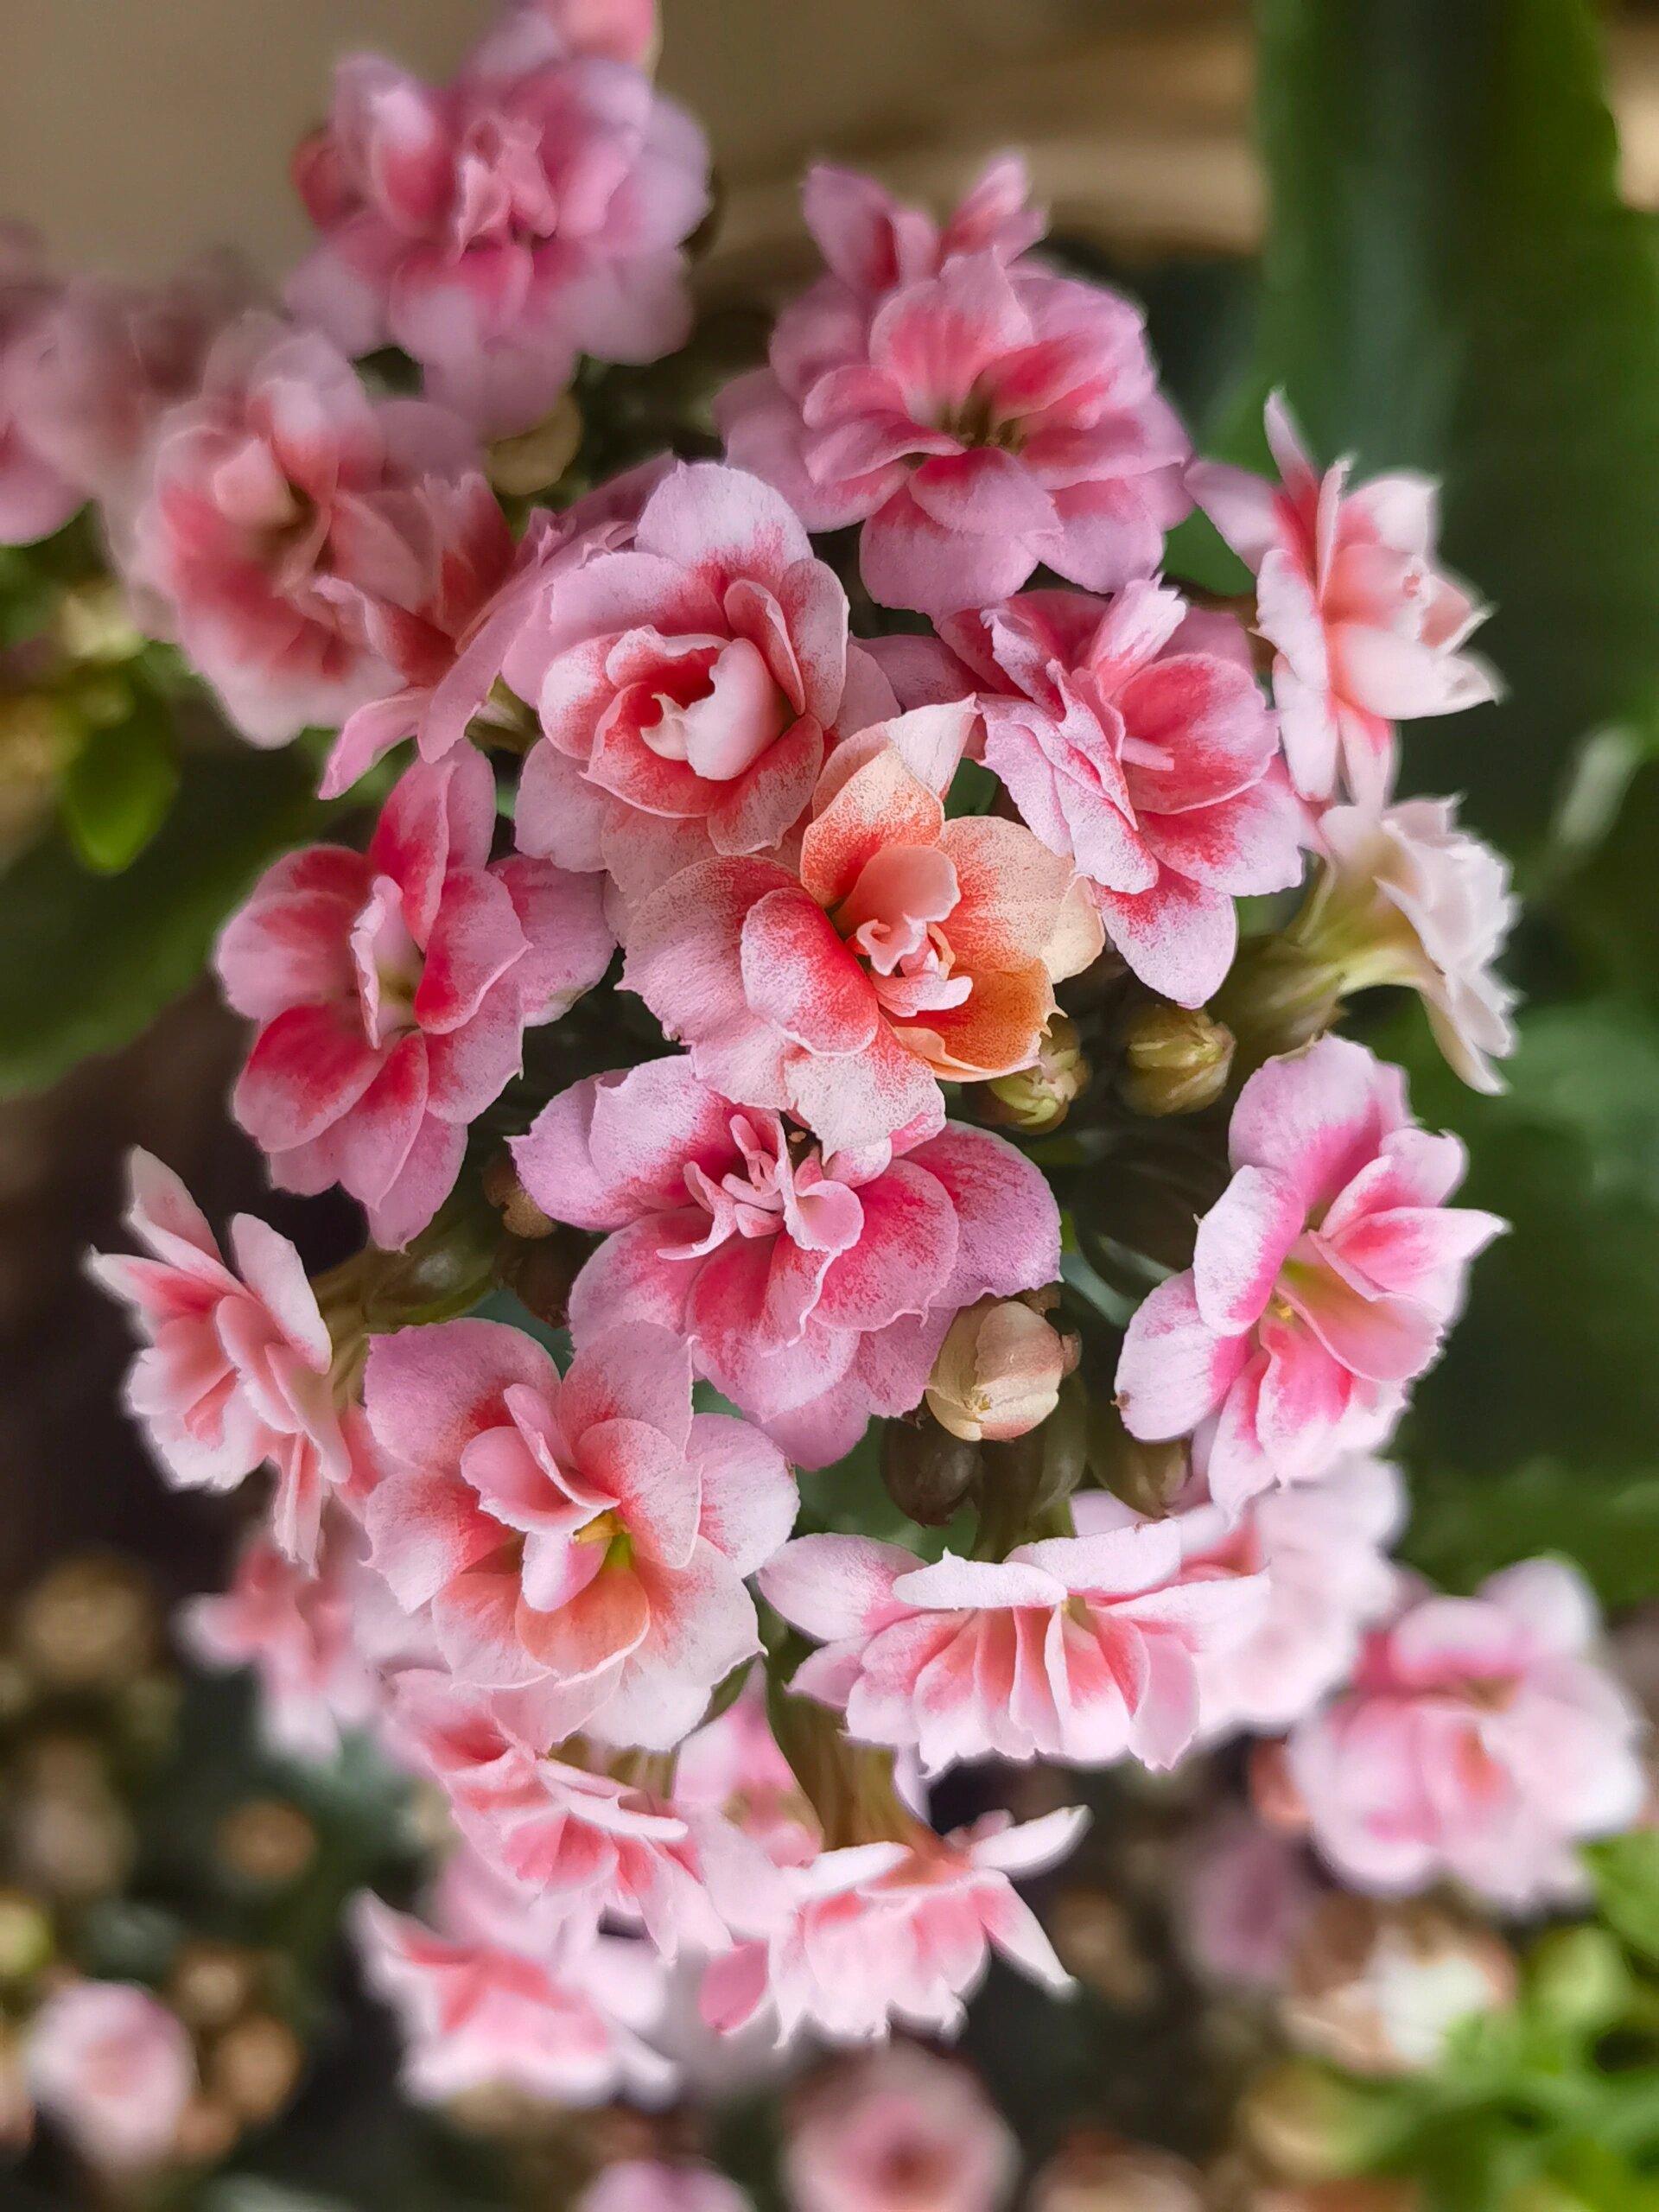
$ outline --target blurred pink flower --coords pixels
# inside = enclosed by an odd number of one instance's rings
[[[1349,492],[1346,461],[1317,474],[1280,394],[1267,408],[1267,435],[1281,481],[1277,486],[1224,463],[1195,462],[1186,474],[1192,493],[1257,578],[1257,629],[1275,649],[1274,684],[1290,768],[1298,790],[1311,799],[1327,799],[1341,785],[1373,810],[1389,796],[1395,768],[1394,721],[1459,710],[1500,696],[1498,681],[1485,663],[1460,649],[1488,611],[1436,565],[1437,488],[1431,479],[1404,473],[1379,476]]]
[[[554,1020],[603,976],[612,948],[597,883],[524,857],[489,861],[495,823],[495,781],[485,756],[468,747],[433,767],[417,761],[392,791],[365,855],[331,844],[306,848],[276,862],[219,937],[217,969],[231,1007],[260,1027],[232,1100],[237,1119],[270,1156],[272,1177],[283,1187],[311,1193],[337,1181],[365,1205],[377,1242],[400,1246],[427,1225],[456,1180],[469,1122],[492,1103],[521,1065],[523,1029]]]
[[[1182,1853],[1177,1874],[1173,1928],[1188,1957],[1200,1974],[1212,1980],[1271,1992],[1282,1987],[1298,1941],[1322,1889],[1303,1844],[1266,1826],[1242,1808],[1229,1809],[1197,1831]]]
[[[1029,181],[1025,162],[1015,154],[994,157],[942,226],[926,211],[899,202],[870,176],[822,162],[809,169],[801,191],[804,225],[823,253],[827,272],[801,299],[785,309],[779,321],[778,344],[791,352],[797,334],[832,328],[861,308],[868,314],[893,288],[937,275],[954,257],[987,251],[1007,265],[1015,263],[1044,233],[1046,218],[1029,202]]]
[[[1369,1637],[1350,1688],[1291,1732],[1287,1771],[1306,1809],[1313,1840],[1344,1882],[1378,1894],[1409,1893],[1450,1877],[1509,1910],[1529,1910],[1580,1895],[1586,1885],[1574,1844],[1633,1824],[1648,1790],[1638,1745],[1645,1726],[1635,1702],[1594,1654],[1599,1623],[1594,1599],[1574,1568],[1541,1558],[1493,1575],[1471,1599],[1409,1592],[1397,1617]]]
[[[649,67],[660,38],[657,0],[512,0],[512,3],[542,19],[552,28],[568,54],[605,58],[643,68]]]
[[[80,1980],[60,1987],[49,1995],[28,2024],[23,2050],[26,2081],[38,2105],[57,2122],[82,2156],[94,2167],[117,2173],[158,2165],[168,2157],[179,2123],[197,2086],[196,2063],[189,2036],[178,2017],[145,1989],[126,1983]]]
[[[629,2160],[609,2164],[577,2200],[573,2212],[753,2212],[752,2199],[725,2176],[706,2164]]]
[[[322,240],[289,284],[289,304],[356,355],[395,344],[425,366],[429,390],[493,438],[521,431],[543,419],[570,381],[580,354],[613,362],[650,362],[682,345],[692,323],[683,244],[709,211],[708,150],[698,126],[626,61],[570,54],[567,29],[549,12],[525,6],[506,15],[448,86],[434,88],[378,57],[354,56],[338,66],[330,122],[296,152],[295,181]]]
[[[229,1491],[268,1460],[276,1471],[270,1519],[274,1541],[289,1559],[308,1563],[315,1557],[325,1495],[350,1475],[350,1457],[330,1385],[331,1340],[296,1247],[257,1217],[238,1214],[230,1226],[235,1271],[226,1265],[207,1222],[175,1173],[147,1153],[130,1154],[128,1224],[151,1256],[92,1255],[88,1265],[96,1281],[129,1307],[147,1341],[129,1370],[124,1400],[142,1426],[167,1478],[174,1486]]]
[[[16,224],[0,224],[0,544],[29,543],[53,535],[79,509],[85,496],[34,445],[19,417],[13,387],[36,332],[60,296],[60,289],[48,277],[39,241],[32,232]]]
[[[1272,1484],[1319,1475],[1341,1452],[1370,1449],[1384,1437],[1404,1402],[1404,1385],[1430,1365],[1460,1304],[1468,1263],[1504,1226],[1494,1215],[1446,1204],[1463,1177],[1465,1154],[1456,1137],[1422,1131],[1410,1120],[1403,1075],[1356,1043],[1328,1033],[1306,1051],[1269,1061],[1246,1082],[1232,1115],[1230,1143],[1234,1179],[1198,1226],[1194,1266],[1155,1287],[1130,1320],[1117,1372],[1117,1400],[1130,1433],[1152,1440],[1196,1433],[1194,1457],[1227,1515]]]
[[[1019,2165],[1018,2145],[972,2071],[906,2041],[842,2061],[807,2085],[792,2108],[783,2164],[793,2212],[995,2212],[1010,2196]]]
[[[760,1845],[775,1866],[809,1865],[823,1846],[818,1822],[772,1732],[767,1715],[764,1678],[757,1669],[728,1710],[687,1738],[677,1750],[674,1796],[678,1808],[721,1812]]]
[[[373,398],[327,339],[252,311],[224,331],[208,353],[200,394],[162,415],[145,460],[125,560],[130,582],[147,595],[245,736],[262,747],[284,744],[308,725],[335,726],[356,709],[448,665],[455,637],[508,570],[512,538],[463,423],[443,410],[416,400]]]
[[[986,1292],[1036,1288],[1059,1272],[1058,1213],[1041,1174],[1001,1138],[954,1123],[919,1145],[907,1134],[828,1158],[774,1113],[736,1106],[699,1081],[687,1060],[671,1058],[582,1082],[554,1099],[511,1149],[525,1189],[553,1217],[611,1234],[579,1274],[570,1298],[576,1340],[620,1319],[652,1319],[686,1338],[697,1370],[804,1466],[828,1465],[854,1447],[873,1412],[902,1414],[918,1402],[940,1343],[956,1311]]]

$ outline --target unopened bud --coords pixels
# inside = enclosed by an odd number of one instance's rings
[[[0,1982],[28,1981],[50,1961],[54,1948],[51,1920],[36,1899],[24,1891],[8,1889],[0,1891]]]
[[[980,1557],[1006,1557],[1010,1550],[1043,1531],[1042,1523],[1071,1495],[1084,1478],[1087,1465],[1087,1395],[1080,1376],[1070,1374],[1062,1383],[1054,1411],[1039,1427],[1006,1442],[988,1442],[982,1447],[982,1471],[977,1497],[980,1521],[975,1551]]]
[[[926,1527],[945,1527],[971,1494],[979,1476],[981,1462],[979,1446],[945,1429],[924,1409],[918,1417],[886,1422],[880,1446],[880,1472],[888,1496],[909,1519]]]
[[[257,1954],[226,1942],[200,1938],[182,1945],[165,1991],[167,2001],[191,2029],[202,2032],[221,2030],[246,2011],[252,2001],[262,1976]]]
[[[111,1688],[126,1681],[148,1664],[155,1650],[157,1627],[153,1595],[143,1574],[117,1560],[99,1556],[68,1560],[51,1571],[24,1599],[16,1615],[16,1640],[19,1658],[39,1681],[58,1690]]]
[[[242,2129],[237,2113],[223,2099],[199,2094],[192,2098],[180,2119],[171,2148],[172,2159],[183,2165],[208,2165],[221,2160],[234,2145]]]
[[[530,1196],[520,1181],[510,1155],[504,1152],[493,1159],[484,1171],[482,1182],[485,1197],[500,1213],[504,1227],[511,1236],[531,1241],[551,1235],[556,1224]]]
[[[1232,970],[1215,1001],[1217,1012],[1236,1033],[1242,1064],[1253,1068],[1270,1056],[1293,1051],[1314,1039],[1330,1027],[1341,1008],[1342,974],[1329,962],[1283,934],[1252,940],[1242,947]]]
[[[979,1103],[984,1121],[1033,1135],[1058,1128],[1090,1084],[1091,1071],[1082,1052],[1075,1024],[1064,1014],[1055,1013],[1043,1038],[1038,1058],[1033,1066],[987,1083]]]
[[[504,1238],[496,1262],[497,1276],[535,1318],[553,1329],[565,1326],[568,1320],[570,1293],[586,1255],[579,1240],[569,1231],[561,1230],[528,1239],[513,1236]]]
[[[1151,1520],[1166,1516],[1191,1477],[1190,1447],[1186,1439],[1150,1442],[1130,1436],[1114,1405],[1097,1397],[1090,1402],[1089,1423],[1089,1465],[1097,1481],[1137,1513]]]
[[[133,621],[124,590],[115,579],[105,577],[87,580],[65,589],[55,608],[53,625],[57,644],[67,658],[76,663],[116,664],[136,658],[147,642]]]
[[[1158,1993],[1158,1980],[1125,1906],[1104,1890],[1078,1885],[1062,1890],[1045,1917],[1054,1948],[1069,1972],[1121,2012],[1145,2010]]]
[[[1313,2183],[1339,2177],[1368,2163],[1377,2140],[1379,2126],[1387,2126],[1387,2107],[1379,2108],[1371,2094],[1345,2083],[1313,2062],[1289,2059],[1258,2078],[1243,2096],[1237,2113],[1243,2144],[1279,2177],[1292,2183]]]
[[[298,2079],[303,2056],[299,2042],[287,2024],[268,2014],[252,2014],[236,2021],[218,2036],[211,2046],[206,2071],[210,2091],[231,2107],[244,2121],[257,2124],[269,2120],[287,2102]]]
[[[1125,1039],[1125,1064],[1120,1077],[1120,1090],[1132,1110],[1152,1117],[1195,1113],[1212,1103],[1225,1090],[1235,1053],[1232,1032],[1203,1009],[1190,1009],[1160,1001],[1142,1008],[1130,1023]]]
[[[958,1313],[947,1333],[925,1389],[926,1404],[938,1423],[954,1436],[969,1442],[1004,1441],[1024,1435],[1049,1417],[1058,1402],[1060,1383],[1075,1362],[1075,1349],[1041,1314],[1019,1300],[987,1298]]]
[[[1204,2212],[1205,2199],[1200,2175],[1185,2161],[1166,2152],[1090,2131],[1074,2134],[1035,2178],[1027,2203],[1027,2212]]]
[[[299,1878],[314,1859],[318,1840],[315,1827],[301,1808],[280,1798],[261,1798],[246,1800],[225,1816],[214,1834],[218,1855],[232,1872],[251,1884],[270,1888],[284,1887]]]
[[[1503,2008],[1514,1999],[1516,1963],[1508,1947],[1487,1928],[1441,1908],[1419,1903],[1389,1903],[1336,1892],[1314,1905],[1292,1960],[1280,2013],[1293,2042],[1355,2075],[1403,2075],[1431,2069],[1440,2062],[1452,2029],[1473,2015]]]
[[[496,441],[486,451],[487,471],[492,486],[499,493],[511,497],[529,497],[558,482],[580,448],[583,432],[582,416],[569,391],[561,397],[550,414],[526,431]]]

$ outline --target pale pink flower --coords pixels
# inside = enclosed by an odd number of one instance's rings
[[[1019,2168],[1018,2145],[972,2072],[905,2040],[844,2060],[806,2087],[791,2112],[783,2165],[793,2212],[995,2212],[1009,2196]]]
[[[1200,1726],[1199,1655],[1224,1649],[1250,1630],[1268,1595],[1263,1580],[1185,1571],[1180,1532],[1174,1522],[1141,1522],[1107,1493],[1086,1493],[1073,1500],[1078,1535],[1020,1544],[1002,1561],[945,1557],[925,1566],[903,1548],[853,1535],[805,1535],[787,1545],[760,1574],[766,1598],[791,1624],[821,1642],[794,1674],[793,1688],[843,1713],[853,1739],[917,1751],[930,1777],[958,1761],[995,1756],[1099,1767],[1128,1755],[1155,1769],[1172,1766],[1192,1744]]]
[[[690,1351],[664,1329],[632,1323],[588,1339],[562,1381],[549,1355],[527,1334],[498,1323],[462,1319],[376,1338],[368,1357],[364,1403],[383,1471],[365,1510],[373,1560],[407,1611],[427,1606],[443,1659],[461,1679],[497,1688],[543,1682],[563,1694],[561,1736],[587,1728],[609,1740],[666,1750],[697,1724],[714,1686],[760,1648],[754,1605],[743,1583],[785,1540],[797,1507],[794,1486],[780,1453],[747,1424],[727,1415],[692,1414]]]
[[[145,1989],[126,1983],[81,1980],[55,1990],[35,2014],[25,2030],[24,2067],[28,2085],[37,2104],[56,2121],[89,2164],[114,2172],[143,2170],[167,2159],[180,2121],[196,2088],[196,2064],[189,2037],[178,2016]]]
[[[1181,474],[1190,448],[1178,418],[1158,393],[1140,315],[1118,296],[1022,263],[1007,267],[997,244],[949,257],[936,271],[900,282],[874,304],[843,285],[817,289],[779,321],[767,368],[739,379],[722,393],[715,409],[733,461],[775,483],[813,531],[863,523],[860,556],[864,584],[876,601],[938,615],[993,603],[1015,592],[1040,562],[1087,590],[1108,591],[1160,567],[1165,531],[1189,509]]]
[[[1052,983],[1088,966],[1103,942],[1098,918],[1070,868],[1020,824],[983,816],[947,820],[940,795],[958,762],[973,711],[963,703],[919,709],[839,744],[819,781],[797,873],[766,858],[719,859],[688,868],[630,914],[625,982],[690,1050],[697,1075],[729,1096],[793,1113],[832,1151],[868,1146],[914,1128],[934,1135],[944,1121],[939,1079],[975,1080],[1032,1065],[1055,1006]]]
[[[1344,990],[1387,984],[1413,988],[1421,995],[1437,1043],[1454,1071],[1471,1087],[1491,1094],[1504,1087],[1491,1062],[1513,1052],[1517,1039],[1509,1015],[1516,995],[1493,969],[1520,909],[1510,889],[1510,868],[1496,852],[1457,824],[1455,800],[1422,798],[1394,804],[1377,814],[1360,806],[1328,807],[1319,818],[1318,835],[1328,863],[1289,934],[1308,952],[1338,970]]]
[[[32,338],[61,293],[47,274],[39,241],[32,232],[16,224],[0,224],[0,544],[29,543],[49,537],[63,526],[85,502],[83,491],[69,480],[35,447],[17,414],[12,386],[16,365],[25,361]]]
[[[515,820],[519,848],[576,869],[607,869],[632,896],[646,891],[691,860],[776,850],[806,814],[829,748],[842,731],[861,729],[895,711],[890,687],[862,646],[849,639],[847,594],[777,491],[733,468],[709,463],[677,467],[649,495],[629,549],[592,560],[559,586],[543,623],[505,663],[508,684],[537,706],[546,739],[525,760]]]
[[[432,87],[379,57],[355,56],[339,65],[329,124],[296,151],[294,178],[322,241],[289,284],[289,304],[355,354],[396,344],[425,366],[429,390],[493,437],[521,431],[543,419],[570,382],[579,354],[613,362],[650,362],[682,345],[692,323],[683,245],[709,207],[708,148],[695,122],[626,61],[570,54],[564,30],[545,13],[526,6],[507,15],[446,86]]]
[[[1277,729],[1255,680],[1247,639],[1230,616],[1192,611],[1174,590],[1139,581],[1107,602],[1077,593],[1032,592],[980,614],[958,615],[940,626],[944,639],[963,662],[963,689],[974,690],[983,726],[982,758],[1005,785],[1026,822],[1051,850],[1071,859],[1094,888],[1108,937],[1141,981],[1184,1006],[1201,1005],[1224,980],[1237,945],[1235,897],[1284,889],[1300,880],[1303,815],[1281,767]]]
[[[1358,1654],[1364,1630],[1393,1609],[1400,1577],[1387,1552],[1406,1519],[1406,1497],[1397,1467],[1367,1454],[1339,1458],[1323,1475],[1256,1496],[1232,1522],[1207,1501],[1189,1504],[1175,1516],[1189,1568],[1266,1577],[1266,1598],[1255,1627],[1222,1653],[1200,1652],[1198,1662],[1202,1732],[1206,1738],[1242,1729],[1273,1733],[1295,1722],[1346,1678]]]
[[[988,251],[1004,264],[1014,264],[1044,233],[1046,218],[1029,202],[1029,180],[1025,162],[1017,154],[994,157],[943,226],[925,210],[899,202],[870,176],[824,162],[810,168],[801,191],[804,225],[823,253],[827,274],[779,317],[778,343],[792,355],[798,334],[831,329],[858,305],[868,312],[894,287],[938,275],[948,261],[961,255]]]
[[[396,2014],[405,2043],[403,2082],[417,2102],[442,2102],[473,2088],[506,2086],[561,2105],[596,2106],[624,2093],[646,2101],[663,2101],[672,2091],[675,2069],[645,2040],[662,2012],[662,1968],[647,1947],[628,1939],[600,1937],[587,1946],[570,1943],[563,1924],[463,1851],[450,1859],[435,1884],[429,1922],[392,1910],[374,1896],[359,1896],[353,1912],[353,1932],[368,1984]]]
[[[999,1814],[944,1838],[917,1829],[907,1841],[873,1841],[825,1852],[809,1867],[785,1871],[795,1907],[786,1924],[764,1945],[742,1946],[712,1961],[704,1979],[702,2006],[709,2024],[727,2032],[769,2011],[784,2041],[806,2030],[836,2044],[883,2040],[894,2024],[943,2037],[961,2031],[967,1999],[982,1979],[992,1951],[1051,1992],[1068,1992],[1072,1986],[1033,1910],[1015,1892],[1010,1877],[1041,1873],[1068,1854],[1088,1821],[1086,1811],[1071,1807],[1018,1827]]]
[[[324,1497],[350,1474],[350,1453],[335,1408],[330,1379],[331,1341],[298,1254],[292,1243],[256,1217],[238,1214],[230,1226],[233,1268],[226,1264],[207,1222],[175,1173],[146,1152],[130,1154],[128,1224],[151,1256],[92,1255],[88,1266],[96,1281],[128,1306],[147,1341],[129,1370],[124,1396],[128,1411],[141,1422],[166,1478],[176,1487],[227,1491],[267,1461],[276,1472],[270,1520],[276,1542],[290,1559],[307,1562],[315,1556]]]
[[[245,736],[262,747],[284,744],[308,724],[336,725],[356,709],[448,665],[454,638],[505,573],[513,554],[511,535],[464,423],[442,409],[416,400],[372,397],[328,340],[252,311],[223,332],[207,357],[200,394],[162,415],[149,449],[124,560],[130,583],[148,597]]]
[[[514,0],[512,3],[544,20],[556,34],[566,53],[573,55],[600,57],[646,69],[654,57],[660,36],[657,0]]]
[[[680,1808],[721,1812],[760,1846],[775,1866],[809,1865],[823,1847],[820,1826],[772,1732],[767,1713],[764,1675],[757,1669],[728,1710],[690,1736],[677,1749],[675,1775],[675,1802]]]
[[[552,1217],[609,1234],[575,1280],[569,1306],[576,1340],[619,1319],[652,1319],[684,1338],[696,1369],[804,1466],[828,1465],[854,1447],[872,1414],[903,1414],[918,1402],[951,1317],[982,1294],[1039,1287],[1059,1272],[1058,1215],[1044,1178],[1007,1142],[956,1123],[919,1144],[910,1132],[829,1157],[773,1112],[735,1105],[699,1080],[688,1060],[671,1058],[582,1082],[554,1099],[512,1148],[524,1186]]]
[[[573,2212],[753,2212],[752,2199],[725,2176],[704,2164],[667,2164],[642,2160],[615,2162],[606,2167],[578,2199]]]
[[[1488,611],[1436,564],[1438,489],[1431,479],[1403,473],[1376,477],[1350,493],[1346,461],[1319,475],[1280,395],[1267,408],[1267,435],[1281,481],[1276,486],[1224,463],[1195,462],[1186,478],[1194,497],[1256,576],[1258,631],[1274,648],[1274,687],[1289,766],[1298,789],[1310,799],[1327,798],[1344,783],[1355,798],[1375,810],[1388,796],[1395,769],[1394,722],[1459,710],[1500,696],[1498,681],[1483,661],[1460,649]]]
[[[1449,1877],[1508,1910],[1529,1910],[1582,1894],[1586,1881],[1573,1846],[1581,1840],[1616,1832],[1635,1822],[1648,1789],[1639,1747],[1644,1725],[1635,1702],[1594,1653],[1599,1620],[1593,1598],[1575,1569],[1541,1558],[1493,1575],[1471,1599],[1411,1592],[1396,1618],[1369,1637],[1350,1688],[1291,1732],[1287,1771],[1306,1809],[1313,1841],[1345,1882],[1377,1894],[1408,1893]]]
[[[1194,1266],[1155,1287],[1132,1318],[1118,1365],[1117,1400],[1130,1433],[1151,1440],[1196,1433],[1194,1454],[1217,1504],[1230,1516],[1262,1489],[1321,1473],[1338,1453],[1379,1444],[1403,1406],[1405,1385],[1430,1364],[1459,1307],[1469,1261],[1504,1227],[1492,1214],[1446,1204],[1464,1176],[1465,1152],[1456,1137],[1422,1131],[1410,1118],[1403,1075],[1356,1043],[1328,1033],[1306,1051],[1269,1061],[1243,1085],[1230,1127],[1233,1181],[1198,1225]]]
[[[312,1193],[337,1181],[365,1205],[378,1243],[400,1246],[428,1224],[456,1180],[469,1125],[521,1068],[523,1029],[554,1020],[603,976],[613,947],[597,883],[527,858],[488,859],[495,823],[495,785],[487,760],[469,747],[434,766],[416,761],[391,794],[365,855],[331,844],[306,848],[276,861],[222,932],[215,958],[227,1001],[259,1029],[232,1100],[236,1118],[270,1156],[271,1174],[282,1187]]]
[[[1297,1943],[1322,1890],[1304,1845],[1265,1825],[1243,1808],[1227,1810],[1198,1831],[1183,1853],[1177,1872],[1173,1926],[1184,1950],[1199,1973],[1209,1980],[1263,1991],[1278,1990],[1283,1984]]]

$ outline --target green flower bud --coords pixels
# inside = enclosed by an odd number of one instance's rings
[[[880,1476],[890,1497],[907,1517],[925,1527],[945,1527],[971,1493],[980,1475],[981,1459],[978,1444],[951,1433],[925,1411],[907,1420],[888,1420],[883,1429],[880,1449]]]
[[[1091,1071],[1081,1050],[1076,1027],[1065,1014],[1055,1013],[1045,1034],[1037,1062],[1031,1067],[985,1084],[979,1102],[981,1116],[988,1124],[1014,1128],[1031,1136],[1057,1128],[1090,1084]]]
[[[1197,1112],[1214,1103],[1226,1088],[1234,1055],[1233,1033],[1203,1009],[1188,1009],[1159,1001],[1143,1008],[1130,1023],[1125,1041],[1125,1064],[1120,1077],[1120,1090],[1133,1110],[1153,1117]]]

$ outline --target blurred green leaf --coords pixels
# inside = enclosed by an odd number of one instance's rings
[[[1608,1924],[1630,1948],[1649,1961],[1659,1963],[1659,1830],[1644,1828],[1588,1846],[1584,1854],[1596,1886],[1601,1914]]]
[[[1467,1593],[1497,1570],[1545,1552],[1572,1557],[1609,1609],[1623,1609],[1659,1593],[1659,1465],[1632,1471],[1588,1471],[1547,1459],[1502,1472],[1470,1472],[1433,1467],[1412,1470],[1412,1518],[1401,1547],[1402,1555],[1444,1589]]]
[[[178,790],[179,775],[169,715],[154,694],[139,692],[130,713],[118,722],[93,729],[62,777],[60,798],[65,829],[86,865],[102,873],[118,873],[129,866],[158,831]]]
[[[7,951],[0,968],[0,1096],[44,1085],[87,1054],[112,1050],[135,1035],[204,968],[217,927],[275,855],[316,833],[326,812],[313,796],[303,762],[293,755],[240,750],[191,762],[168,821],[132,866],[116,876],[90,876],[65,839],[53,836],[27,853],[0,880],[0,939]]]
[[[1320,455],[1355,453],[1363,471],[1414,464],[1445,478],[1445,555],[1499,610],[1480,640],[1510,686],[1504,704],[1409,728],[1408,766],[1421,785],[1466,791],[1471,817],[1516,852],[1541,831],[1571,753],[1592,728],[1643,714],[1659,681],[1659,272],[1650,225],[1618,201],[1615,133],[1605,105],[1595,10],[1585,0],[1260,0],[1260,114],[1272,194],[1255,373],[1239,397],[1230,446],[1244,458],[1261,447],[1255,412],[1267,389],[1281,384]]]

